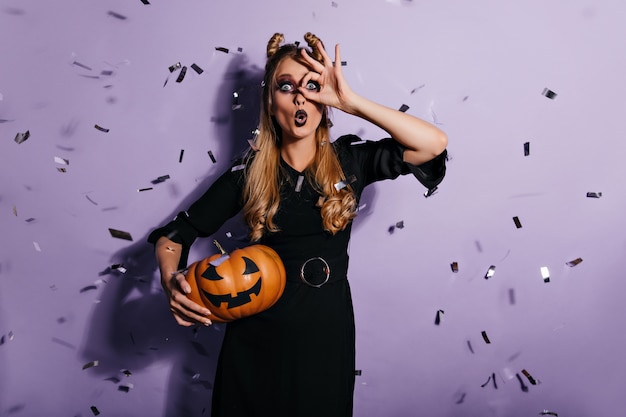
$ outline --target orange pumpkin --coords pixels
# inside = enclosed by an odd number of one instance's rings
[[[272,249],[266,246],[258,244],[235,250],[229,254],[224,252],[210,256],[189,266],[186,278],[191,287],[191,293],[187,295],[191,300],[209,309],[212,313],[209,317],[212,321],[221,323],[228,322],[255,314],[265,310],[275,304],[281,296],[285,288],[286,278],[285,268],[278,254]]]

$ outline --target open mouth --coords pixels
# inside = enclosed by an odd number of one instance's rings
[[[305,125],[307,120],[308,115],[307,115],[306,111],[302,110],[298,110],[295,114],[295,124],[297,127],[301,127]]]

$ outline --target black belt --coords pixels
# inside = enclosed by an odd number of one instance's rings
[[[287,281],[296,283],[300,283],[311,287],[318,288],[330,283],[345,280],[347,277],[347,265],[346,258],[340,259],[325,258],[320,256],[316,256],[302,261],[285,263],[287,275]]]

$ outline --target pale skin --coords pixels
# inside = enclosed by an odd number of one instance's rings
[[[303,49],[302,56],[308,64],[307,67],[290,58],[284,59],[276,68],[276,79],[284,85],[284,90],[279,89],[272,94],[271,114],[275,117],[282,129],[281,154],[284,160],[297,171],[304,171],[312,161],[317,147],[315,133],[321,120],[323,106],[329,106],[366,120],[383,129],[405,148],[402,160],[413,165],[419,165],[432,159],[443,152],[447,145],[447,137],[445,133],[430,123],[406,113],[378,104],[353,92],[343,77],[339,45],[335,45],[335,57],[334,64],[319,41],[316,46],[324,58],[322,64],[308,56]],[[162,236],[156,243],[156,256],[161,274],[161,283],[169,299],[170,308],[178,324],[188,326],[198,323],[206,325],[211,325],[210,310],[186,298],[191,289],[182,273],[176,273],[182,250],[182,246]],[[305,124],[295,122],[296,110],[304,110],[308,114]],[[317,83],[319,89],[311,87],[311,82]]]

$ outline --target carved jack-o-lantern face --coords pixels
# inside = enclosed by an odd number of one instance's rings
[[[238,249],[227,255],[213,255],[191,265],[187,274],[187,279],[193,289],[188,298],[208,308],[212,314],[210,318],[216,322],[227,322],[261,312],[272,306],[281,296],[285,286],[286,276],[283,264],[276,252],[267,246],[259,245],[255,245],[242,249]]]

